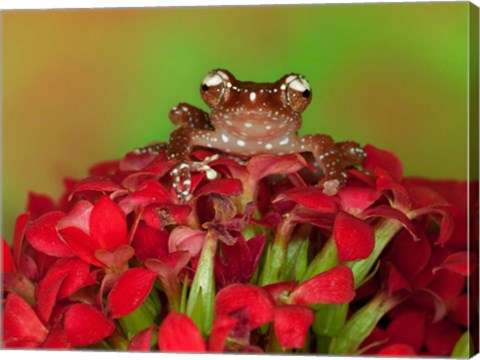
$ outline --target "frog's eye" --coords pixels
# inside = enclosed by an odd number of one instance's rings
[[[294,110],[300,112],[304,111],[309,104],[311,100],[312,92],[310,86],[308,82],[303,76],[299,75],[288,75],[285,80],[284,86],[286,89],[286,101],[289,106]]]
[[[226,84],[229,82],[229,75],[225,72],[221,70],[215,70],[206,75],[206,76],[203,80],[200,87],[201,95],[206,104],[211,107],[215,107],[221,102],[224,97],[227,86]]]

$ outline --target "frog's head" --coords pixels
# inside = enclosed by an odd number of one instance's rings
[[[200,86],[201,95],[204,101],[212,110],[211,118],[215,123],[226,119],[230,122],[241,120],[252,122],[266,122],[271,121],[279,123],[284,123],[300,119],[300,115],[307,107],[311,101],[312,93],[309,83],[301,74],[287,74],[274,83],[259,83],[247,81],[238,81],[228,70],[216,69],[207,74]]]

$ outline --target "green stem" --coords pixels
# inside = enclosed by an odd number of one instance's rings
[[[187,304],[187,315],[190,316],[204,335],[208,335],[210,331],[213,321],[214,300],[215,296],[214,269],[214,257],[216,252],[218,240],[216,235],[213,231],[208,231],[206,236],[204,245],[201,253],[199,262],[192,284]]]
[[[153,325],[156,317],[160,312],[160,307],[152,302],[155,301],[149,296],[144,302],[141,306],[131,313],[125,316],[118,319],[118,322],[123,333],[126,337],[129,340],[138,333],[143,330]]]
[[[285,265],[287,257],[287,249],[294,227],[290,220],[290,216],[288,214],[284,216],[284,220],[278,227],[273,241],[268,248],[265,261],[259,281],[259,286],[263,286],[281,281],[281,273]]]
[[[123,337],[118,330],[116,330],[107,338],[108,343],[113,349],[118,350],[125,350],[128,348],[128,344],[129,344],[128,340]]]
[[[334,267],[338,264],[339,260],[335,242],[332,236],[324,245],[321,251],[312,261],[308,267],[303,278],[302,282],[306,281],[321,273],[330,269]]]
[[[358,288],[362,283],[372,268],[375,264],[384,248],[402,227],[401,223],[396,220],[388,219],[383,219],[375,227],[375,243],[374,248],[369,257],[363,260],[356,261],[348,264],[352,271],[354,276],[355,288]]]
[[[356,352],[359,346],[373,330],[380,319],[391,309],[403,300],[403,297],[387,296],[385,292],[380,292],[368,303],[354,313],[341,330],[337,336],[333,337],[330,347],[330,353],[337,355],[354,355]]]

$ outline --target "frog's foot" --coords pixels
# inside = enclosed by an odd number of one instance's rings
[[[164,152],[167,150],[167,144],[165,143],[153,143],[153,144],[138,148],[133,149],[133,153],[137,155],[148,154],[158,155],[159,153]]]
[[[366,157],[366,154],[362,148],[358,143],[351,141],[341,142],[335,144],[342,158],[345,167],[353,166],[357,166],[362,164]]]
[[[332,196],[336,195],[340,186],[340,181],[336,179],[331,179],[333,180],[328,180],[323,183],[323,193]]]
[[[332,196],[336,195],[340,189],[344,186],[345,186],[346,182],[347,175],[345,171],[342,171],[339,177],[331,178],[325,178],[320,181],[318,185],[322,187],[323,187],[323,193],[328,194],[326,195]]]
[[[207,164],[217,159],[218,159],[218,155],[216,154],[206,158],[202,161],[184,161],[171,170],[171,174],[173,178],[173,182],[172,185],[176,192],[179,199],[183,202],[188,202],[192,198],[191,189],[192,182],[191,175],[194,172],[198,172],[203,171],[206,173],[206,177],[210,180],[213,180],[217,177],[218,173]]]

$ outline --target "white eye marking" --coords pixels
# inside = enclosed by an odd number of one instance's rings
[[[238,140],[237,143],[238,145],[243,147],[244,146],[247,144],[242,140]]]
[[[287,84],[293,81],[293,80],[298,78],[298,75],[291,75],[287,77],[285,81]]]
[[[222,140],[224,143],[228,143],[229,139],[228,136],[227,136],[224,134],[221,135]]]
[[[278,143],[281,145],[285,145],[288,144],[289,140],[289,138],[287,137]]]
[[[252,123],[248,122],[245,122],[244,125],[245,127],[250,128],[253,126]]]
[[[251,102],[254,102],[256,98],[256,94],[255,92],[251,92],[249,96]]]
[[[222,76],[221,76],[217,73],[209,73],[204,79],[202,83],[203,84],[208,86],[209,87],[213,87],[223,83],[224,80]]]
[[[265,147],[268,151],[269,150],[273,148],[272,144],[269,143],[265,145]]]
[[[310,92],[310,87],[308,82],[304,79],[304,78],[298,77],[297,78],[288,83],[288,86],[294,90],[295,90],[299,92],[304,92],[305,90],[309,90]]]

